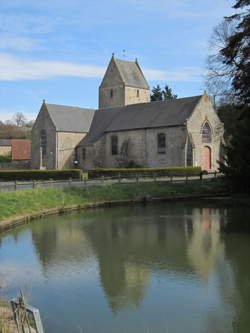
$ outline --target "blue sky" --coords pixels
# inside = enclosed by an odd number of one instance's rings
[[[153,0],[38,0],[0,0],[0,120],[11,119],[15,112],[23,112],[28,119],[35,119],[43,99],[50,103],[96,108],[98,101],[98,88],[113,51],[119,59],[133,60],[137,57],[148,81],[151,86],[168,84],[179,97],[191,96],[203,93],[206,58],[209,52],[208,43],[213,27],[219,23],[224,16],[231,14],[233,1],[229,0]]]

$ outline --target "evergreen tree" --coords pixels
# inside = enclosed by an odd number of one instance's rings
[[[153,87],[151,97],[151,101],[159,101],[163,100],[162,94],[162,90],[160,86],[158,85],[155,87]]]
[[[177,95],[176,95],[172,93],[172,89],[167,85],[166,85],[164,90],[162,90],[163,98],[165,100],[172,100],[177,98]]]
[[[151,101],[157,101],[168,100],[172,100],[177,98],[177,95],[176,95],[172,93],[172,90],[167,84],[163,90],[162,89],[159,84],[155,87],[153,87],[151,97]]]
[[[236,123],[232,133],[232,138],[225,149],[225,155],[224,160],[221,164],[221,170],[232,182],[235,188],[250,192],[250,179],[249,175],[250,169],[250,10],[248,6],[250,5],[250,0],[237,0],[233,8],[237,9],[244,8],[245,11],[234,15],[225,19],[230,20],[238,22],[237,23],[234,33],[228,38],[227,45],[222,49],[220,51],[223,63],[230,67],[231,69],[232,86],[242,106],[243,110],[239,119]]]

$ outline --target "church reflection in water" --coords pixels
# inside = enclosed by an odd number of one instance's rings
[[[206,283],[209,279],[215,267],[224,256],[224,246],[220,233],[220,225],[226,213],[219,208],[213,209],[208,207],[199,208],[195,205],[188,208],[178,205],[172,204],[167,206],[163,205],[126,207],[85,212],[72,216],[67,216],[55,218],[48,223],[36,224],[32,230],[32,237],[45,274],[49,276],[50,269],[64,267],[73,260],[75,266],[81,267],[87,259],[95,258],[99,267],[99,279],[111,309],[115,312],[125,309],[137,307],[142,301],[150,282],[153,273],[183,275],[187,274]]]

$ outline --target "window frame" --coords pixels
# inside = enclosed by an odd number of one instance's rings
[[[46,155],[47,151],[47,131],[45,129],[41,129],[40,134],[40,146],[42,149],[43,156],[44,155]]]
[[[202,139],[202,143],[211,143],[212,141],[212,130],[210,125],[207,120],[203,125],[202,128],[201,133]]]
[[[166,154],[166,134],[162,132],[161,133],[157,133],[157,150],[158,154]]]
[[[118,155],[118,136],[116,135],[112,135],[111,138],[111,155]]]
[[[86,149],[84,146],[82,149],[82,160],[85,161],[86,159]]]

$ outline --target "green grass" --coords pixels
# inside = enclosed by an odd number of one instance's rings
[[[21,215],[55,207],[63,207],[73,205],[88,203],[94,203],[100,201],[131,200],[139,200],[145,198],[176,197],[186,196],[194,194],[198,195],[206,193],[215,195],[227,191],[226,187],[223,182],[218,180],[213,182],[203,183],[166,183],[130,184],[118,184],[87,187],[48,188],[40,188],[33,190],[23,190],[12,192],[8,192],[0,191],[0,221],[10,217]]]

